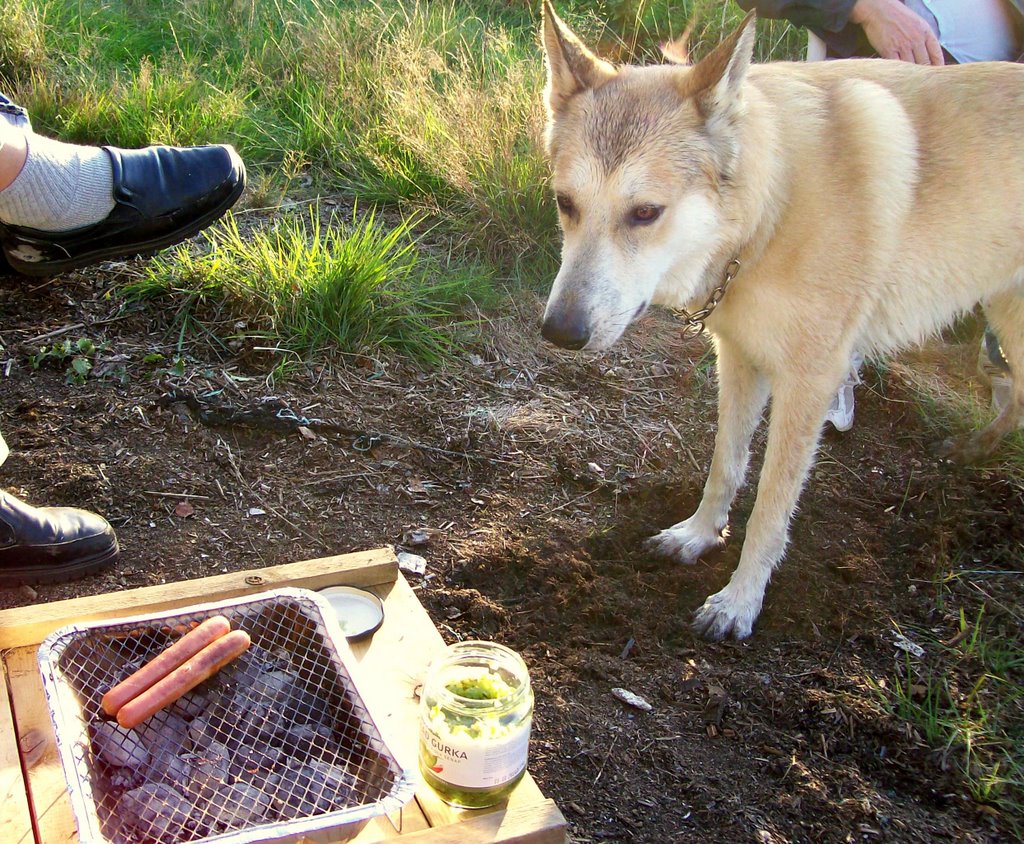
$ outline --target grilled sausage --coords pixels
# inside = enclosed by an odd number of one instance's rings
[[[207,679],[222,667],[248,649],[251,643],[249,634],[241,630],[234,630],[214,641],[162,679],[158,681],[140,694],[120,707],[116,715],[118,723],[125,728],[133,728],[161,709],[171,704],[200,683]]]
[[[219,614],[206,620],[184,635],[123,681],[107,692],[102,699],[102,708],[107,715],[115,716],[120,707],[137,696],[201,651],[205,647],[217,639],[226,635],[231,629],[228,619]]]

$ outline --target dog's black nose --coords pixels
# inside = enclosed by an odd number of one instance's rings
[[[584,319],[578,315],[568,315],[564,313],[555,312],[548,315],[545,319],[542,326],[542,336],[554,345],[571,350],[580,350],[586,345],[590,338],[590,331]]]

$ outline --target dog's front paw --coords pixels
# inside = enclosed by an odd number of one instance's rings
[[[646,545],[655,554],[677,560],[686,564],[693,564],[709,550],[724,546],[724,531],[702,528],[695,516],[659,532],[647,540]]]
[[[761,602],[737,597],[736,593],[728,586],[719,592],[708,597],[704,603],[695,613],[692,628],[698,635],[710,640],[717,641],[730,637],[741,641],[751,635],[754,623],[760,612]]]

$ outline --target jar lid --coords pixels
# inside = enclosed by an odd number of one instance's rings
[[[331,586],[317,591],[328,601],[335,613],[339,625],[348,641],[358,641],[371,635],[379,629],[383,622],[384,614],[383,603],[379,597],[368,590],[349,586]]]

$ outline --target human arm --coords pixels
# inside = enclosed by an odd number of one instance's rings
[[[754,10],[760,18],[783,18],[798,26],[821,31],[838,32],[846,26],[857,0],[737,0],[739,6],[747,11]]]
[[[821,34],[838,33],[850,24],[860,26],[871,47],[879,56],[922,64],[944,64],[941,46],[928,24],[899,0],[736,0],[744,10],[755,10],[761,18],[783,18],[798,26],[806,27]]]
[[[897,0],[857,0],[850,13],[849,20],[861,26],[868,40],[881,57],[922,64],[940,65],[944,64],[942,49],[935,35],[925,20]]]

